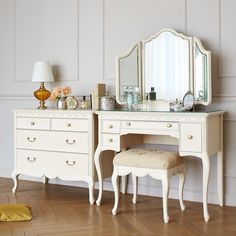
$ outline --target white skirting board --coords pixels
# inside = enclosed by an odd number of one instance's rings
[[[161,187],[158,187],[139,184],[138,189],[138,194],[143,195],[151,196],[162,197],[162,191]],[[197,202],[201,202],[202,196],[202,192],[200,191],[194,191],[186,189],[184,189],[184,200]],[[82,187],[86,188],[89,186],[85,183],[80,181],[63,181],[59,179],[49,179],[49,183],[56,184],[71,186]],[[234,195],[224,195],[224,205],[231,206],[236,206],[236,194]],[[216,192],[209,192],[208,197],[208,202],[214,204],[218,204],[218,197]],[[37,178],[21,175],[20,174],[19,179],[33,181],[38,182],[42,182],[44,178]],[[11,171],[7,169],[0,169],[0,177],[11,178]],[[170,188],[170,192],[169,197],[171,199],[178,199],[178,189],[174,188]],[[104,182],[104,190],[111,191],[113,191],[112,185],[110,179],[105,179]],[[225,183],[228,183],[233,186],[236,186],[236,178],[226,177],[225,178]],[[132,193],[132,183],[128,183],[128,193]],[[94,188],[98,189],[98,183],[96,183]],[[95,198],[96,200],[96,196],[95,194]]]

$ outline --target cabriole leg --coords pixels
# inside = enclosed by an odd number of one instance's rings
[[[169,180],[167,175],[162,179],[163,197],[163,218],[165,223],[168,223],[169,222],[168,209],[168,203],[169,187]]]
[[[114,168],[112,176],[112,183],[114,191],[115,201],[114,206],[112,210],[112,214],[115,215],[116,215],[117,210],[118,206],[119,198],[118,180],[117,168],[115,165]]]
[[[15,193],[17,189],[18,183],[18,178],[19,174],[17,174],[14,172],[13,171],[12,176],[14,183],[14,185],[12,189],[12,192]]]
[[[183,189],[185,181],[185,173],[181,173],[177,174],[179,175],[179,197],[180,207],[183,212],[185,210],[185,206],[183,200]]]
[[[210,167],[210,163],[209,156],[205,155],[202,159],[203,171],[203,208],[204,218],[206,222],[208,222],[210,218],[208,211],[207,201],[208,195],[208,189],[209,179]]]
[[[133,173],[132,175],[133,189],[133,196],[132,200],[133,204],[136,204],[137,200],[137,178]]]

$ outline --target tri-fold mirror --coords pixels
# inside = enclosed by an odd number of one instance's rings
[[[210,51],[204,49],[199,39],[179,33],[172,29],[163,29],[149,38],[134,45],[126,55],[117,58],[116,99],[119,104],[125,104],[127,101],[127,93],[137,91],[141,94],[142,100],[145,100],[149,95],[154,93],[155,96],[149,98],[150,100],[161,101],[165,101],[182,100],[186,92],[190,90],[193,94],[195,99],[195,104],[209,105],[211,101],[211,55]]]

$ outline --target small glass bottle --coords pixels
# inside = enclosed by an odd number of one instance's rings
[[[138,108],[138,104],[141,103],[141,96],[139,92],[139,88],[137,87],[136,86],[133,94],[133,106],[134,110],[137,110]]]
[[[149,100],[156,100],[156,93],[154,87],[151,87],[151,91],[149,93]]]
[[[82,109],[86,109],[87,107],[87,105],[86,96],[83,96],[83,99],[80,104],[80,108]]]
[[[127,100],[128,110],[132,110],[133,103],[134,101],[133,102],[134,97],[133,99],[133,93],[132,89],[134,88],[130,87],[129,86]]]

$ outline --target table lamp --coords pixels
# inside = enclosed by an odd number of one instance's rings
[[[54,80],[50,64],[47,62],[40,61],[35,63],[33,72],[32,81],[33,82],[40,82],[40,88],[34,92],[34,96],[40,101],[40,107],[39,105],[38,109],[44,109],[48,108],[45,106],[45,100],[47,100],[50,96],[50,91],[46,90],[44,86],[44,82],[53,82]]]

